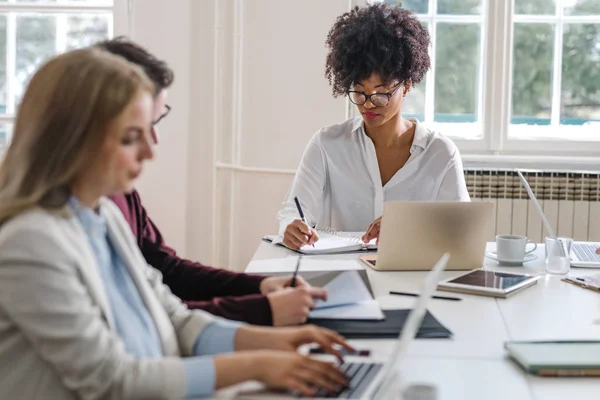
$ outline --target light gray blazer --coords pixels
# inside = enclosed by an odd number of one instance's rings
[[[109,235],[118,253],[128,268],[155,323],[161,340],[164,358],[156,360],[138,360],[128,354],[115,330],[114,322],[96,261],[85,232],[68,205],[55,212],[37,208],[16,216],[0,227],[0,396],[12,399],[97,399],[180,398],[185,396],[187,383],[183,364],[180,357],[191,356],[196,338],[215,317],[201,311],[191,311],[163,284],[161,274],[145,262],[128,225],[118,208],[109,199],[101,199],[101,210],[107,221]]]

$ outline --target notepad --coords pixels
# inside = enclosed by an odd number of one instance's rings
[[[363,243],[361,239],[362,233],[358,232],[345,232],[329,230],[318,230],[319,240],[312,246],[305,245],[297,251],[304,254],[329,254],[370,250],[377,250],[376,239],[371,240],[369,243]],[[262,238],[270,242],[275,245],[283,245],[283,237],[276,235],[269,235]]]

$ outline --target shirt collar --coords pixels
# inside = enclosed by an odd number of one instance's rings
[[[426,148],[429,137],[429,132],[426,127],[415,118],[409,118],[409,120],[415,124],[415,132],[413,140],[413,143],[411,147],[411,152],[417,147],[418,147],[424,150]]]
[[[68,202],[74,213],[88,235],[95,234],[106,235],[107,231],[106,220],[104,216],[99,211],[97,212],[81,204],[75,196],[71,196],[68,201]]]
[[[359,132],[364,133],[363,126],[363,118],[360,116],[356,116],[352,122],[352,133],[357,132]]]

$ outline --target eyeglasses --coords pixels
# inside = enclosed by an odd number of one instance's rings
[[[374,93],[368,96],[366,93],[357,91],[348,91],[347,93],[350,100],[353,104],[359,105],[363,105],[367,102],[367,98],[375,107],[384,107],[388,104],[390,99],[398,90],[402,85],[398,84],[396,88],[392,92],[388,93]]]
[[[167,116],[168,116],[169,112],[171,111],[171,107],[169,105],[165,105],[166,110],[156,121],[152,122],[152,127],[156,126],[159,122]]]

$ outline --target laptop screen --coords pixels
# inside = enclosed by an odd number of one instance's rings
[[[377,383],[373,386],[375,391],[373,398],[387,398],[386,395],[391,384],[396,377],[393,372],[396,368],[398,362],[406,352],[409,345],[415,337],[426,313],[428,304],[435,290],[450,257],[450,253],[445,253],[426,276],[421,294],[417,299],[416,303],[409,315],[400,334],[399,339],[392,352],[389,359],[385,364],[381,372],[377,378]]]

